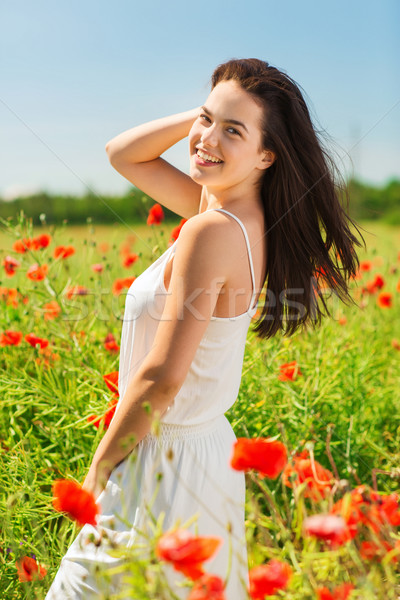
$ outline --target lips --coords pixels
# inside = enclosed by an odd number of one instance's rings
[[[194,156],[194,160],[196,165],[202,168],[215,168],[220,166],[224,163],[219,162],[215,162],[207,161],[203,159],[196,153]]]
[[[199,158],[204,161],[206,161],[215,164],[221,164],[223,161],[219,157],[214,155],[207,151],[200,148],[196,148],[196,153]]]

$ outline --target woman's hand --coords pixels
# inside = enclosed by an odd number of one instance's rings
[[[96,500],[105,488],[108,480],[111,474],[111,470],[104,468],[106,467],[101,468],[93,463],[92,463],[87,474],[82,486],[86,491],[91,492]]]

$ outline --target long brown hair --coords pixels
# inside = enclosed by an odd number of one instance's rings
[[[363,246],[349,228],[352,223],[366,246],[365,241],[356,225],[346,212],[341,203],[341,196],[349,203],[347,187],[334,161],[317,137],[308,109],[298,86],[287,74],[259,59],[231,59],[216,68],[211,79],[212,90],[220,81],[235,80],[263,107],[262,147],[277,154],[274,163],[263,172],[260,188],[265,217],[267,262],[263,285],[267,283],[265,301],[254,329],[259,338],[269,338],[281,329],[285,335],[292,335],[300,326],[320,324],[322,316],[331,316],[325,297],[317,292],[321,280],[343,303],[355,303],[349,291],[349,279],[357,273],[359,262],[354,246]],[[320,299],[326,313],[321,310]]]

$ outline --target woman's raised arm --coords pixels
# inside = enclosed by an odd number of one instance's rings
[[[152,198],[183,217],[188,218],[198,213],[201,194],[201,187],[187,175],[160,157],[163,152],[188,135],[193,123],[200,113],[200,107],[148,122],[123,132],[110,140],[106,145],[106,150],[111,164],[119,173]]]

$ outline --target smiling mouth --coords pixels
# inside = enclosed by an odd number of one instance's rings
[[[202,150],[196,149],[196,153],[199,158],[205,162],[212,164],[220,164],[224,162],[222,160],[212,156]]]

